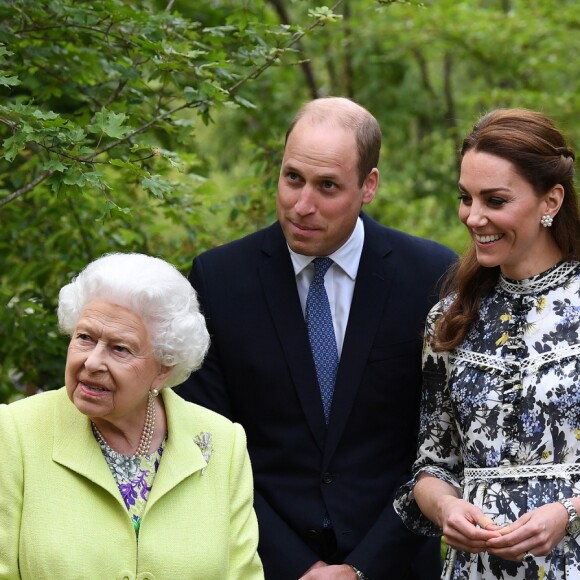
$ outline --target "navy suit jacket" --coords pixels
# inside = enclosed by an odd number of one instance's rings
[[[234,242],[207,251],[195,259],[189,279],[198,293],[213,343],[202,368],[177,390],[183,397],[217,411],[245,426],[255,482],[255,505],[260,527],[260,552],[267,578],[295,580],[321,556],[317,550],[323,517],[328,513],[337,539],[337,553],[332,563],[349,562],[375,580],[413,578],[435,579],[439,576],[438,541],[409,533],[393,510],[392,497],[396,489],[410,478],[410,469],[415,457],[421,386],[421,335],[428,310],[437,298],[437,283],[457,256],[444,246],[384,227],[363,214],[365,238],[337,375],[329,425],[325,424],[319,388],[289,251],[279,223]],[[422,573],[410,575],[411,564],[428,543],[430,547],[417,567]]]

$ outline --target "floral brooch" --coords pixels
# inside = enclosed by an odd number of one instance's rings
[[[209,464],[210,459],[211,455],[214,450],[212,443],[212,434],[208,432],[202,432],[194,437],[194,441],[199,448],[207,464]],[[202,477],[204,475],[207,465],[203,469],[202,467],[201,473]]]

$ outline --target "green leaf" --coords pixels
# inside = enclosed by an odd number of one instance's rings
[[[61,172],[66,171],[67,167],[67,166],[63,164],[63,163],[56,159],[52,159],[50,160],[44,164],[44,169],[52,171]]]
[[[172,188],[170,184],[166,180],[162,179],[160,175],[153,175],[150,177],[146,177],[140,182],[144,189],[148,191],[156,197],[162,199],[167,193],[171,192]]]
[[[58,119],[59,115],[53,111],[41,111],[43,110],[36,109],[32,114],[36,119],[43,120],[53,120]]]
[[[128,127],[124,127],[123,125],[127,117],[126,113],[117,113],[104,109],[96,114],[94,126],[91,128],[91,132],[101,132],[113,138],[119,139],[125,136],[130,130]]]
[[[18,154],[24,148],[27,141],[27,135],[21,131],[4,140],[3,143],[3,156],[7,161],[12,162]]]
[[[252,109],[255,110],[258,108],[253,103],[246,99],[238,95],[234,95],[234,101],[239,104],[248,109]]]
[[[343,16],[341,14],[337,14],[332,11],[332,9],[326,6],[323,6],[307,10],[309,16],[318,20],[322,22],[334,22],[342,20]]]
[[[17,76],[8,76],[2,73],[0,73],[0,85],[8,87],[11,87],[20,85],[21,83]]]

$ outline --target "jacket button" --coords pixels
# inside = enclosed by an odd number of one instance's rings
[[[333,475],[330,473],[327,472],[323,474],[322,479],[323,483],[328,484],[330,484],[333,480]]]

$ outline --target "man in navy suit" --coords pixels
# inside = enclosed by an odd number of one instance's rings
[[[437,285],[456,255],[444,246],[379,225],[360,210],[374,199],[379,181],[378,162],[381,138],[379,124],[368,111],[346,98],[322,98],[303,106],[287,133],[277,195],[277,223],[239,240],[211,250],[195,258],[189,280],[197,290],[212,338],[211,348],[202,368],[177,390],[183,397],[217,411],[245,426],[255,479],[255,507],[260,526],[260,553],[268,580],[367,578],[374,580],[436,579],[440,572],[438,539],[419,537],[406,530],[392,508],[392,494],[409,476],[416,449],[421,383],[421,333],[428,310],[437,298]],[[331,392],[330,411],[325,415],[305,314],[309,287],[314,275],[313,258],[329,256],[333,262],[323,278],[339,360]],[[215,453],[220,453],[219,441],[214,441]]]

